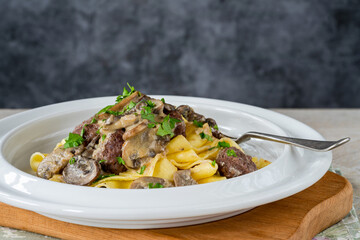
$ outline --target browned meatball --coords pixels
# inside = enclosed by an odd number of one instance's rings
[[[231,178],[243,175],[254,171],[257,170],[255,163],[252,161],[252,157],[243,153],[243,152],[238,149],[234,147],[228,147],[230,148],[225,148],[220,150],[218,154],[216,160],[217,165],[218,163],[220,174],[228,178]]]
[[[84,135],[83,133],[84,142],[84,146],[86,146],[99,134],[95,133],[97,132],[99,128],[97,124],[91,124],[92,118],[89,119],[83,122],[74,128],[73,133],[78,134],[80,135],[83,128],[84,130]]]
[[[99,161],[104,160],[101,164],[103,170],[106,172],[117,174],[126,171],[126,167],[118,162],[117,157],[121,157],[122,155],[122,146],[124,142],[123,138],[122,137],[124,133],[124,131],[120,129],[113,132],[115,133],[108,134],[104,140],[104,141],[100,142],[97,149],[95,150],[93,154],[93,158]]]

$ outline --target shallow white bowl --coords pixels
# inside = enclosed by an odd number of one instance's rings
[[[258,171],[235,178],[213,183],[185,187],[147,190],[125,189],[103,189],[77,186],[52,182],[37,177],[30,171],[29,158],[34,151],[48,152],[78,124],[91,116],[104,106],[113,104],[115,97],[105,97],[66,102],[42,107],[11,116],[0,121],[0,201],[18,207],[30,210],[55,219],[90,226],[114,228],[157,228],[181,226],[213,221],[238,214],[257,206],[278,200],[296,193],[312,185],[324,175],[330,166],[332,157],[331,153],[317,153],[302,149],[271,142],[251,140],[242,146],[248,154],[268,159],[274,163]],[[223,132],[229,135],[237,136],[247,131],[259,131],[288,136],[323,140],[321,135],[309,127],[293,119],[271,111],[247,105],[232,102],[201,98],[172,96],[153,96],[157,98],[165,97],[166,101],[175,105],[187,104],[193,106],[197,112],[215,119]]]

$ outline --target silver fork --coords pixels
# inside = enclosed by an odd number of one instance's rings
[[[324,151],[329,151],[346,143],[351,140],[350,139],[349,137],[343,138],[339,140],[335,141],[324,141],[305,139],[296,138],[280,136],[271,134],[256,132],[251,131],[244,134],[238,138],[236,138],[222,134],[225,136],[235,140],[235,142],[239,144],[246,141],[250,140],[251,138],[255,138],[270,141],[293,145],[299,147],[315,151],[326,152]]]

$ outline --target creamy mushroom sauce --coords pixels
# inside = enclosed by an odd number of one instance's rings
[[[202,177],[199,168],[209,175],[207,181],[215,181],[238,176],[258,169],[251,157],[243,153],[242,149],[233,141],[224,137],[218,129],[216,121],[195,112],[190,106],[184,105],[176,107],[161,100],[151,98],[137,91],[129,85],[131,92],[124,89],[124,93],[118,97],[116,104],[107,106],[92,117],[79,125],[47,156],[42,155],[42,160],[35,169],[32,161],[31,166],[37,172],[38,176],[47,179],[60,178],[60,182],[78,185],[88,186],[102,178],[110,176],[119,176],[119,174],[134,171],[137,175],[141,175],[147,166],[153,164],[153,170],[156,164],[150,160],[159,159],[159,155],[165,156],[166,148],[169,142],[176,137],[186,147],[192,142],[196,144],[189,148],[197,149],[194,165],[188,165],[184,170],[184,161],[172,163],[167,159],[162,167],[172,169],[171,176],[164,174],[165,178],[160,178],[153,175],[130,177],[130,188],[152,188],[193,185],[198,183],[192,176]],[[213,158],[205,158],[196,164],[196,159],[207,154]],[[187,126],[192,130],[193,135],[186,139]],[[200,149],[195,142],[205,144]],[[179,148],[180,153],[185,148]],[[231,171],[234,167],[238,171]],[[212,144],[213,138],[217,139]],[[190,153],[189,157],[195,157]]]

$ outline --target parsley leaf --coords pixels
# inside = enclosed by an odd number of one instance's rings
[[[219,148],[223,148],[230,147],[230,144],[224,141],[219,141],[217,147]]]
[[[216,160],[213,160],[212,162],[212,166],[215,166],[216,162]]]
[[[128,83],[127,84],[130,90],[129,92],[126,88],[127,87],[124,87],[123,92],[123,94],[118,96],[116,100],[117,103],[129,96],[133,93],[135,92],[135,90],[133,86],[129,86],[131,85]]]
[[[109,174],[107,175],[101,175],[92,183],[94,183],[103,179],[106,178],[111,177],[116,175],[114,174]]]
[[[106,161],[106,160],[103,159],[98,162],[99,164]]]
[[[132,101],[130,101],[130,103],[121,111],[113,111],[109,110],[105,111],[106,113],[111,114],[117,116],[122,115],[127,111],[131,110],[133,108],[138,104]]]
[[[103,134],[102,137],[102,141],[104,141],[106,137],[106,134]]]
[[[213,141],[212,137],[210,135],[206,134],[203,132],[202,132],[198,135],[200,135],[201,139],[205,139],[209,141]]]
[[[112,107],[115,105],[109,105],[105,107],[99,111],[96,115],[98,115],[107,111]]]
[[[102,127],[100,127],[96,132],[96,134],[100,134],[100,131]]]
[[[151,100],[147,100],[146,102],[148,107],[153,108],[156,106],[155,103],[154,104]]]
[[[161,100],[165,105],[165,99],[163,98],[161,98]]]
[[[212,127],[215,128],[213,129],[219,130],[218,125],[216,125]]]
[[[123,159],[121,158],[123,157],[116,157],[117,161],[118,159],[119,164],[125,165],[125,163]]]
[[[179,122],[181,122],[181,120],[175,118],[171,118],[169,119],[170,125],[171,128],[175,128],[175,124]]]
[[[175,129],[175,123],[180,122],[182,122],[179,120],[174,118],[170,118],[169,115],[167,115],[160,124],[160,126],[156,134],[160,136],[170,135],[171,138],[172,136],[173,138],[174,134],[172,130],[174,127]]]
[[[200,122],[196,120],[193,121],[193,125],[194,125],[198,127],[203,127],[203,123]]]
[[[234,150],[232,149],[228,149],[226,153],[229,157],[230,156],[237,157],[237,156]]]
[[[170,125],[169,119],[169,115],[167,115],[163,120],[163,121],[160,126],[156,134],[160,136],[164,136],[170,134],[171,138],[174,134],[172,131],[172,129]]]
[[[94,117],[91,122],[91,124],[93,124],[97,122],[97,121]]]
[[[140,170],[139,174],[142,175],[144,172],[146,168],[146,165],[143,165]]]
[[[80,134],[80,135],[82,138],[85,132],[85,127],[89,124],[84,124]]]
[[[114,111],[108,110],[104,112],[115,116],[117,116],[121,115],[125,112],[121,111]]]
[[[126,111],[130,110],[135,107],[137,103],[136,103],[132,101],[131,100],[126,109]]]
[[[153,184],[155,183],[150,183],[148,184],[149,188],[149,189],[156,188],[163,188],[164,186],[159,183]]]
[[[74,164],[75,162],[75,158],[73,157],[69,160],[69,164]]]
[[[78,134],[73,133],[69,133],[69,135],[65,140],[64,148],[67,149],[65,148],[77,147],[83,143],[84,139]]]
[[[148,126],[148,128],[153,128],[157,125],[153,123],[149,123]]]
[[[149,106],[144,106],[142,111],[141,109],[141,117],[144,119],[150,120],[149,121],[154,123],[156,122],[155,119],[155,115],[151,113],[151,107]]]

